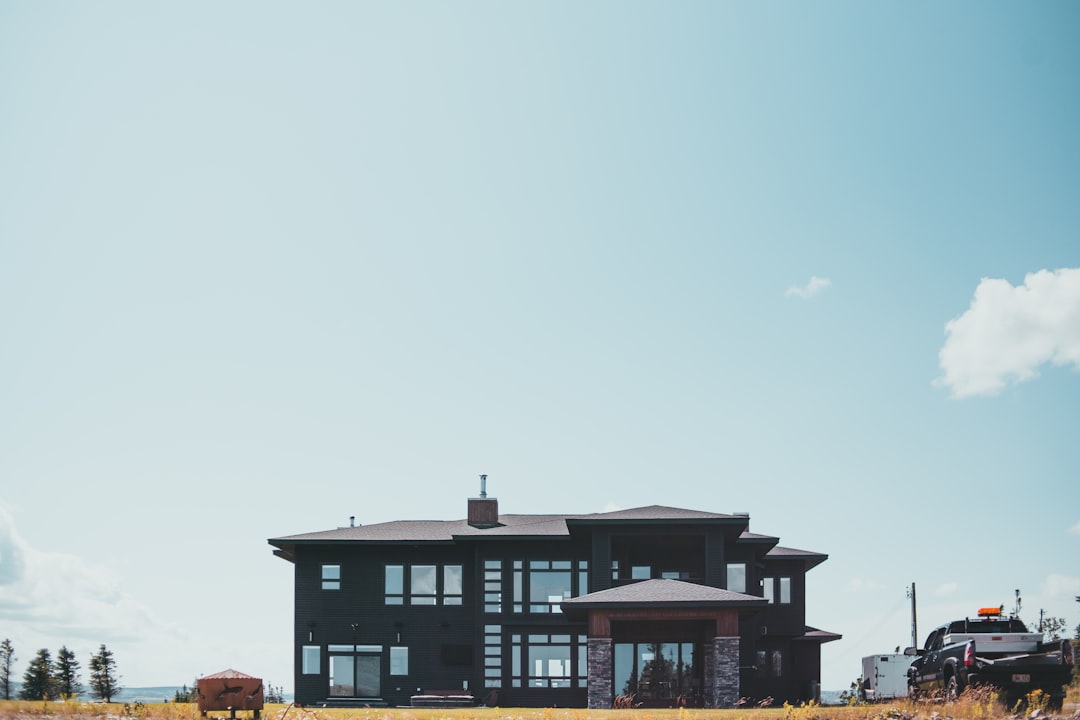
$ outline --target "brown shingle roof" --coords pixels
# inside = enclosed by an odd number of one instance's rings
[[[803,560],[807,571],[828,559],[828,555],[820,553],[784,547],[780,546],[776,546],[771,549],[765,554],[764,559],[769,560]]]
[[[540,537],[551,538],[570,535],[568,524],[590,524],[600,522],[651,522],[730,520],[748,521],[745,516],[726,515],[655,505],[604,513],[574,515],[538,515],[508,514],[499,516],[500,525],[486,528],[471,527],[466,520],[441,521],[435,520],[406,520],[351,527],[273,538],[269,542],[277,547],[292,546],[298,543],[329,542],[451,542],[456,538],[476,539],[490,537]]]
[[[563,601],[563,608],[568,609],[666,604],[681,606],[704,606],[727,605],[749,606],[767,604],[763,598],[704,585],[671,579],[651,579],[599,591]]]

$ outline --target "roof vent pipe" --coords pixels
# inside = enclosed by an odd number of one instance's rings
[[[486,482],[487,474],[482,474],[479,476],[481,481],[480,498],[487,498],[486,487]]]
[[[355,527],[355,516],[350,516],[349,519],[349,526],[351,527]]]

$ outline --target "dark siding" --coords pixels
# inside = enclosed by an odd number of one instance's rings
[[[559,614],[512,613],[513,561],[531,559],[589,561],[590,592],[611,587],[611,559],[619,552],[623,563],[641,562],[663,570],[676,555],[698,580],[715,587],[726,587],[726,562],[747,562],[747,593],[760,595],[760,577],[792,577],[792,604],[776,604],[743,616],[739,624],[743,695],[794,701],[806,698],[820,671],[820,649],[818,644],[794,641],[805,629],[805,565],[799,560],[763,560],[761,546],[737,545],[733,531],[705,524],[671,527],[654,524],[588,528],[577,525],[571,538],[478,540],[455,543],[301,545],[297,549],[294,569],[296,702],[309,705],[321,703],[328,695],[328,644],[382,645],[381,698],[391,705],[408,705],[410,696],[424,690],[461,690],[465,684],[478,699],[490,696],[484,680],[484,625],[501,625],[504,673],[497,700],[501,706],[546,706],[583,707],[588,703],[585,688],[564,689],[511,687],[509,670],[511,659],[509,638],[512,633],[586,633],[586,621],[572,623]],[[384,565],[455,564],[463,566],[463,606],[449,606],[385,605]],[[503,613],[484,612],[483,564],[486,559],[503,560]],[[758,649],[782,651],[785,671],[780,679],[764,678],[754,669]],[[409,673],[404,676],[389,676],[389,647],[399,644],[409,648]],[[307,643],[322,647],[319,675],[301,675],[301,651]],[[320,569],[323,562],[342,565],[341,590],[321,590]]]

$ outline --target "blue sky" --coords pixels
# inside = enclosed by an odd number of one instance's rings
[[[1080,46],[1075,41],[1076,3],[498,3],[0,3],[0,629],[23,662],[39,647],[66,644],[85,658],[102,641],[114,647],[126,685],[178,684],[231,666],[291,686],[291,567],[271,555],[266,537],[403,518],[458,519],[484,472],[504,512],[588,512],[653,504],[751,514],[751,529],[831,557],[809,575],[809,624],[845,635],[823,649],[823,686],[841,690],[859,674],[859,657],[909,643],[907,585],[918,584],[922,629],[1022,593],[1028,620],[1041,609],[1080,624],[1080,493],[1075,456],[1080,422]]]

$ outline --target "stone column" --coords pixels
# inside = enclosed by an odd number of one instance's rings
[[[739,637],[715,637],[710,646],[706,644],[704,675],[704,700],[707,708],[729,708],[734,707],[739,698]]]
[[[588,709],[609,709],[614,699],[613,690],[613,640],[609,638],[594,638],[590,637],[587,642],[587,657]]]

